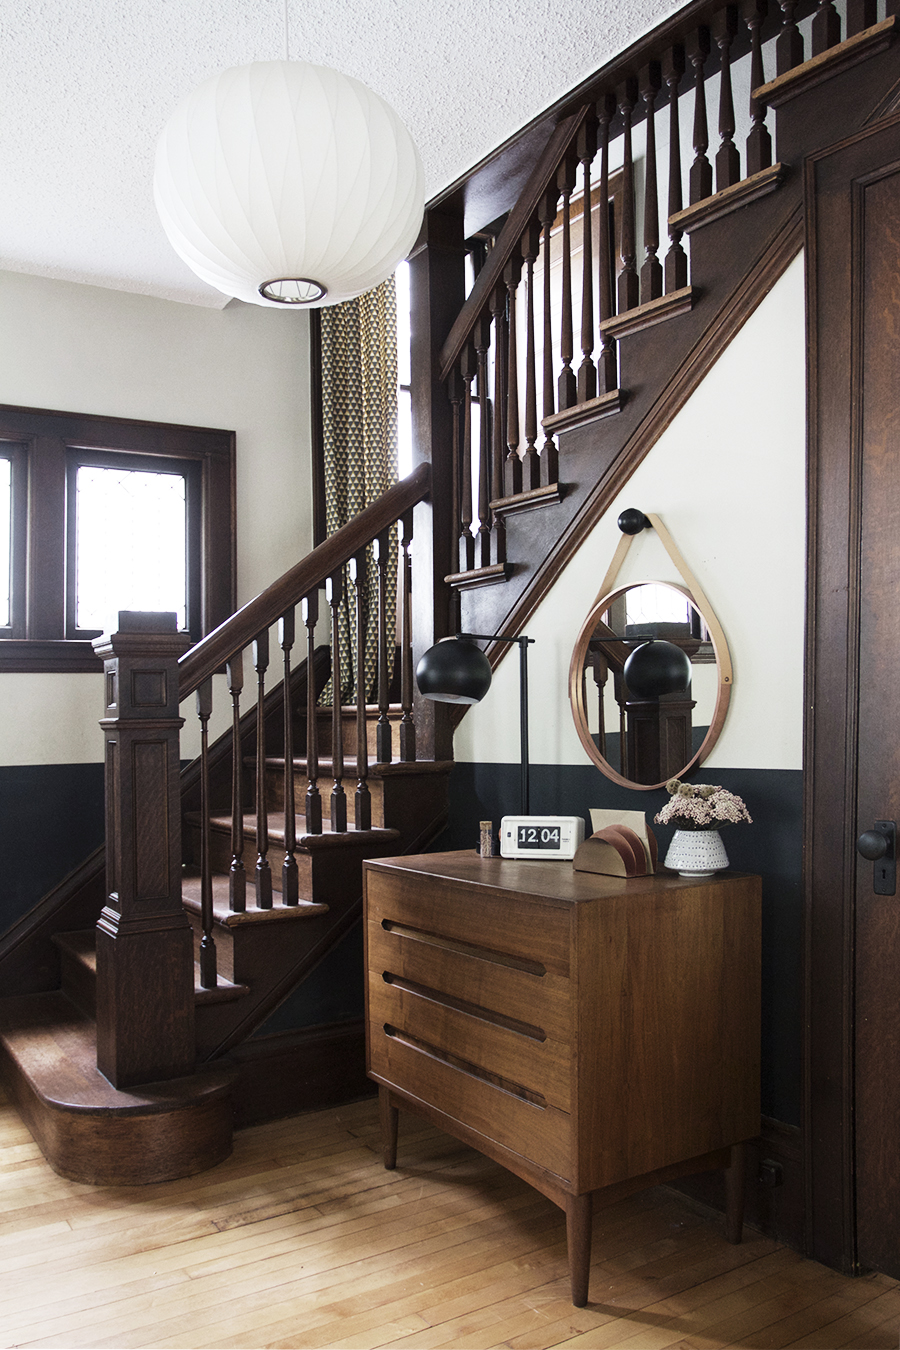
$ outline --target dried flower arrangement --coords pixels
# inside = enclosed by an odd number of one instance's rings
[[[669,800],[654,818],[656,824],[673,824],[684,830],[715,830],[728,824],[745,822],[752,823],[752,819],[742,799],[721,786],[704,784],[694,786],[673,778],[666,783],[666,789],[670,796]]]

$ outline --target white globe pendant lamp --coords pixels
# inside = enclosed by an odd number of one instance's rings
[[[414,245],[424,212],[424,186],[421,162],[412,138],[397,114],[363,83],[329,68],[300,61],[268,61],[231,68],[207,80],[181,102],[162,131],[156,151],[154,194],[161,221],[173,248],[201,279],[225,294],[259,305],[320,307],[356,297],[386,279]]]

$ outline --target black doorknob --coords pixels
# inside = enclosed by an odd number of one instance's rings
[[[889,840],[886,835],[877,830],[869,830],[860,835],[857,842],[858,852],[866,859],[875,861],[885,856],[889,847]]]

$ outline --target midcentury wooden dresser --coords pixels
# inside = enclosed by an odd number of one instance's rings
[[[504,1165],[558,1204],[566,1213],[573,1303],[587,1302],[592,1209],[654,1184],[711,1168],[726,1168],[729,1240],[740,1241],[743,1201],[743,1143],[759,1133],[760,878],[730,873],[695,880],[667,873],[631,880],[575,872],[569,862],[482,859],[473,851],[374,860],[365,864],[368,1070],[379,1086],[386,1167],[396,1166],[398,1107],[410,1110]]]

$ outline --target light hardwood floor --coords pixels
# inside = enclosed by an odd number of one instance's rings
[[[437,1132],[401,1114],[400,1161],[394,1174],[382,1167],[374,1100],[242,1131],[230,1160],[197,1178],[143,1188],[93,1188],[63,1181],[48,1168],[14,1110],[0,1097],[0,1342],[1,1346],[124,1347],[397,1347],[541,1350],[545,1347],[710,1350],[714,1347],[898,1347],[900,1284],[880,1275],[850,1281],[749,1230],[741,1247],[728,1246],[717,1223],[667,1189],[652,1190],[598,1214],[595,1223],[590,1305],[580,1311],[569,1303],[563,1219],[554,1206],[502,1169]]]

